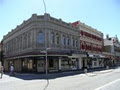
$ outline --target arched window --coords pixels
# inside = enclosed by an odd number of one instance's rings
[[[62,40],[62,44],[65,45],[66,45],[66,38],[63,34]]]
[[[25,43],[24,41],[24,47],[26,50],[27,42],[27,34],[25,34],[24,39]]]
[[[51,33],[51,44],[54,44],[55,40],[55,38],[54,33]]]
[[[82,42],[82,49],[84,49],[84,44]]]
[[[60,43],[60,39],[58,34],[56,34],[56,44],[59,44]]]
[[[75,43],[75,47],[78,47],[78,40],[76,38]]]
[[[75,39],[73,39],[73,46],[75,46]]]
[[[40,44],[43,43],[44,39],[44,36],[42,31],[40,31],[38,35],[38,41]]]
[[[66,40],[66,45],[69,46],[70,44],[70,40],[68,36]]]

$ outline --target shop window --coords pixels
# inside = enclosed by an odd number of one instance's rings
[[[54,65],[54,61],[55,60],[51,59],[49,61],[49,66],[50,68],[54,66],[53,63]]]
[[[34,61],[30,60],[28,62],[28,69],[30,69],[30,71],[33,67],[33,62]]]

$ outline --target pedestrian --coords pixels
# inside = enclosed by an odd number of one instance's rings
[[[0,78],[2,78],[3,74],[4,68],[2,65],[0,68],[1,77]]]
[[[13,65],[11,65],[10,70],[10,76],[14,76],[14,69]]]

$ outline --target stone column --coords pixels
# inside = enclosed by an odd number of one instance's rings
[[[78,60],[78,69],[82,69],[82,59],[80,57]]]
[[[61,72],[61,59],[59,59],[59,69]]]

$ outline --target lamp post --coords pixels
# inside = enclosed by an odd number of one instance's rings
[[[46,5],[44,0],[43,1],[45,12],[46,14]]]
[[[48,54],[48,50],[52,49],[50,48],[46,48],[46,76],[48,73],[48,62],[47,58]]]
[[[48,59],[47,61],[48,52],[47,51],[51,48],[47,48],[47,40],[46,38],[45,44],[46,52],[45,50],[46,56],[45,54],[46,60],[46,71],[45,69],[46,72],[46,76],[48,73]],[[43,1],[45,12],[46,14],[46,5],[44,0]],[[45,37],[47,35],[46,33]],[[45,22],[45,24],[46,24],[46,23]],[[47,34],[47,31],[46,32]]]

